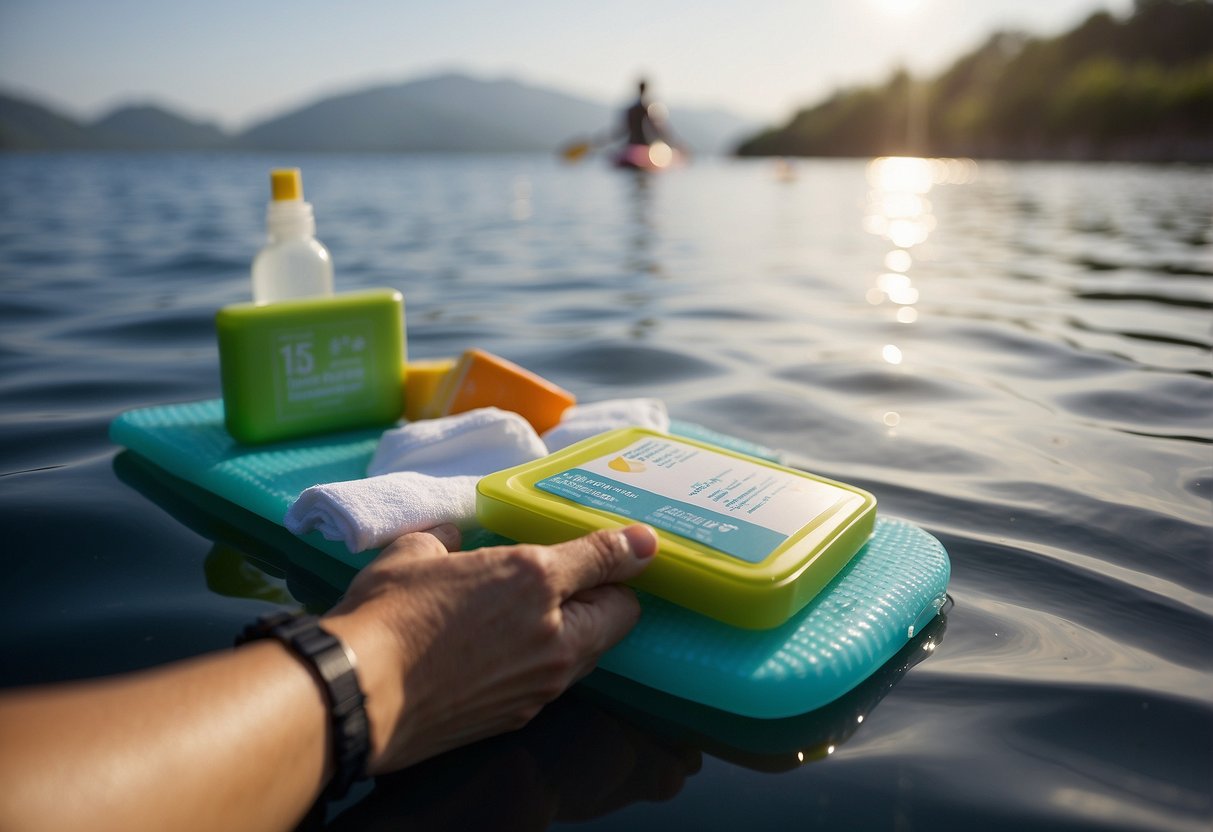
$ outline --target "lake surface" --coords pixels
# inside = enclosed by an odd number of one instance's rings
[[[283,555],[292,544],[160,479],[107,441],[107,423],[126,408],[218,396],[214,310],[249,297],[248,263],[261,243],[268,168],[298,163],[342,290],[391,285],[405,293],[410,358],[442,357],[475,345],[507,357],[576,392],[582,400],[641,395],[663,397],[675,417],[784,450],[792,464],[872,490],[884,515],[906,517],[940,538],[953,558],[948,613],[852,698],[800,719],[756,726],[626,691],[574,689],[527,728],[366,785],[326,817],[333,828],[541,828],[566,822],[593,829],[1207,829],[1213,814],[1213,353],[1213,172],[1210,168],[833,161],[779,168],[769,161],[701,161],[658,177],[637,178],[592,160],[570,167],[544,157],[357,157],[0,155],[0,525],[3,529],[3,686],[114,673],[227,646],[245,622],[276,605],[325,607],[336,590]]]

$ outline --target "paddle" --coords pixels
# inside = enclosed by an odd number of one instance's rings
[[[560,157],[567,162],[578,162],[593,151],[600,150],[617,142],[620,137],[608,130],[602,130],[570,141],[559,150]]]
[[[561,156],[565,161],[572,162],[578,161],[588,154],[594,147],[593,143],[588,140],[583,140],[566,145],[561,151]]]

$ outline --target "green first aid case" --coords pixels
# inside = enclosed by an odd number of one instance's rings
[[[257,444],[330,432],[393,423],[403,412],[403,371],[405,352],[403,298],[399,291],[384,288],[265,304],[243,303],[223,307],[216,316],[222,386],[226,409],[226,427],[233,437],[244,444]]]
[[[654,526],[661,542],[657,559],[632,584],[638,588],[733,626],[764,630],[783,624],[818,594],[870,538],[875,524],[876,498],[861,489],[700,442],[640,428],[624,428],[592,437],[542,459],[484,477],[478,485],[477,518],[481,526],[513,539],[539,543],[560,543],[594,530],[641,522]]]

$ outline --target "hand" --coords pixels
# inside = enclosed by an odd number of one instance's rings
[[[392,771],[472,741],[521,727],[573,683],[593,669],[599,657],[630,630],[640,613],[632,591],[616,584],[636,576],[649,564],[658,547],[654,532],[646,526],[601,531],[552,547],[517,545],[458,552],[459,532],[448,525],[399,538],[357,575],[343,601],[325,618],[325,625],[355,652],[372,728],[371,774]]]

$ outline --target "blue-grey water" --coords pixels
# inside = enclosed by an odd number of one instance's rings
[[[569,822],[590,829],[1207,829],[1213,816],[1213,510],[1213,169],[1185,167],[829,162],[706,161],[640,180],[593,160],[566,167],[547,157],[0,155],[0,528],[4,529],[0,684],[13,685],[115,673],[227,646],[245,622],[274,605],[324,607],[336,592],[284,555],[292,543],[169,482],[108,443],[107,423],[126,408],[218,396],[215,309],[249,297],[248,264],[261,242],[268,168],[298,163],[341,289],[393,285],[406,295],[409,357],[441,357],[478,345],[529,367],[588,399],[659,395],[675,417],[785,450],[792,464],[872,490],[883,514],[911,519],[942,539],[953,561],[948,614],[851,698],[804,718],[767,724],[732,720],[633,691],[575,688],[524,730],[368,784],[326,816],[333,828],[540,828]]]

